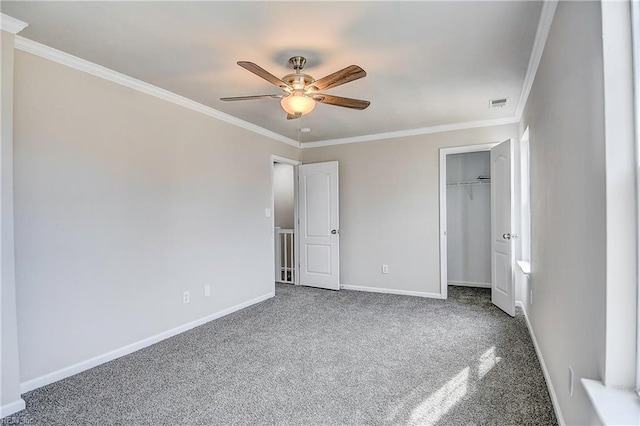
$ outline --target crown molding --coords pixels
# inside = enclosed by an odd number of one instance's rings
[[[358,143],[420,135],[478,128],[501,125],[518,123],[520,121],[515,117],[505,117],[507,118],[447,124],[435,126],[395,131],[344,138],[318,141],[314,142],[301,143],[301,149],[312,148],[335,145]]]
[[[15,37],[15,48],[116,83],[173,103],[292,146],[304,149],[344,144],[357,143],[412,136],[517,123],[521,120],[535,77],[552,23],[558,0],[545,0],[543,5],[529,62],[516,112],[513,117],[457,123],[380,133],[302,143],[262,127],[253,124],[182,96],[107,68],[20,36]],[[28,25],[2,13],[2,29],[8,31],[12,28],[18,32]]]
[[[301,146],[297,141],[230,115],[210,107],[174,93],[110,69],[47,46],[20,36],[15,37],[15,48],[20,50],[61,64],[124,86],[178,105],[267,137],[296,147]]]
[[[14,34],[18,33],[28,26],[28,23],[22,21],[5,14],[0,13],[0,30],[8,32]]]
[[[543,4],[534,42],[532,49],[526,74],[516,111],[515,117],[520,121],[527,103],[530,92],[532,88],[541,59],[551,27],[558,2],[558,0],[545,0]]]

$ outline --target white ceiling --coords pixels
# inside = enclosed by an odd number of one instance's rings
[[[520,97],[543,2],[510,1],[482,2],[186,2],[20,2],[2,1],[1,12],[30,24],[20,35],[165,89],[293,139],[309,142],[459,123],[513,117]],[[308,61],[304,71],[317,79],[352,64],[358,64],[367,71],[367,77],[327,91],[331,94],[370,100],[372,105],[364,112],[320,104],[313,112],[299,120],[287,120],[277,100],[222,102],[219,97],[258,94],[279,93],[279,89],[236,65],[239,59],[254,62],[279,77],[292,72],[286,61],[293,55],[304,55]],[[489,99],[508,97],[507,107],[489,110]],[[299,134],[298,126],[311,128],[311,133]]]

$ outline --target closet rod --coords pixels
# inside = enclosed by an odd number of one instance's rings
[[[461,182],[457,182],[447,183],[447,186],[451,186],[472,185],[476,185],[489,184],[491,183],[490,179],[482,179],[484,180],[465,181]]]

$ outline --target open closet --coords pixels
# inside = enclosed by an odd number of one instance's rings
[[[491,288],[491,160],[490,151],[480,151],[446,155],[447,246],[447,285]]]

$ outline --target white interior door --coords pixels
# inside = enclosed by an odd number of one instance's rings
[[[302,285],[336,290],[340,289],[339,270],[339,231],[338,198],[338,161],[300,165],[298,170],[299,182],[298,190],[299,216],[299,234],[300,284]]]
[[[511,316],[515,316],[515,294],[513,274],[512,247],[512,240],[514,236],[512,232],[512,211],[511,196],[512,192],[511,159],[511,140],[507,140],[491,149],[491,246],[492,302],[498,307]]]

